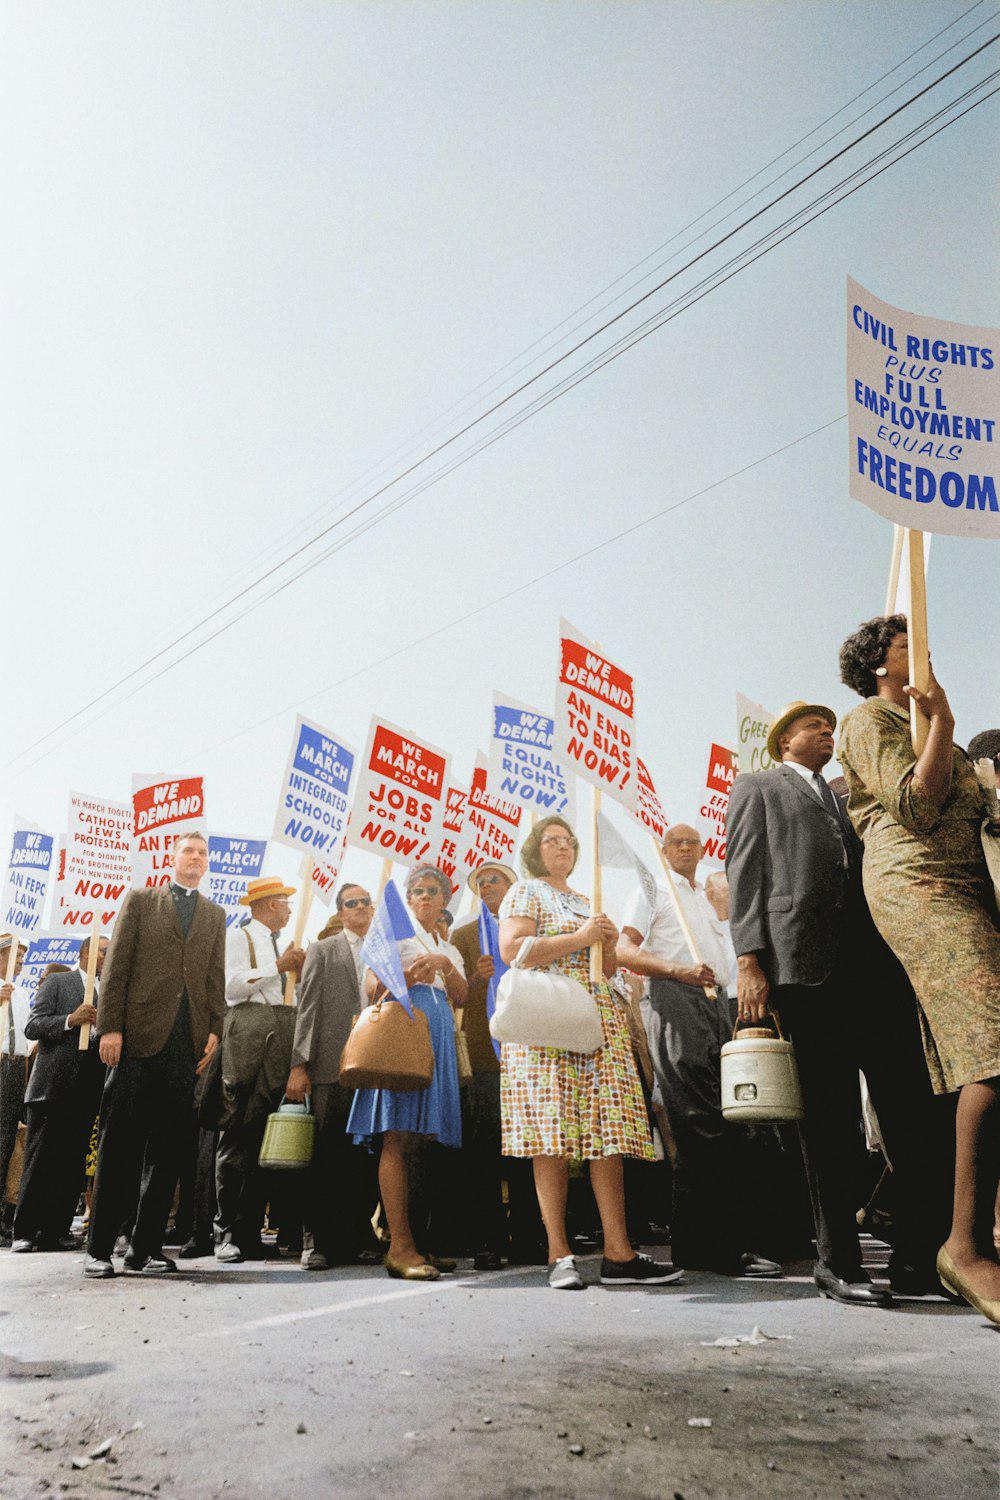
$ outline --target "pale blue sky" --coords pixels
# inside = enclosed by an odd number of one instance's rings
[[[452,429],[442,413],[957,16],[961,3],[628,3],[466,3],[18,3],[0,8],[0,140],[3,443],[6,749],[15,754],[345,508],[353,481],[392,475],[384,460],[429,423],[433,432],[399,450],[410,461]],[[696,816],[711,741],[733,742],[736,689],[774,709],[798,696],[852,706],[835,670],[840,639],[882,607],[892,528],[847,498],[846,423],[840,423],[421,647],[372,663],[844,413],[844,298],[847,273],[895,305],[970,324],[999,324],[995,99],[359,539],[172,672],[2,773],[3,834],[14,810],[59,833],[69,789],[127,797],[133,769],[205,773],[210,828],[230,834],[268,834],[297,709],[361,748],[372,711],[451,750],[461,780],[486,737],[492,688],[550,708],[560,613],[601,642],[635,675],[640,746],[673,821]],[[959,739],[1000,720],[995,618],[1000,548],[940,537],[933,550],[928,611],[935,664],[955,706]],[[997,31],[986,3],[890,80],[895,84],[974,26],[987,23],[950,61]],[[373,860],[351,852],[346,873],[374,879]],[[967,70],[970,80],[996,66],[996,46]],[[290,877],[295,856],[280,849],[270,864]]]

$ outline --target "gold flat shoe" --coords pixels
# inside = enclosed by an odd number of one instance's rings
[[[1000,1299],[989,1299],[981,1297],[966,1282],[954,1264],[946,1248],[942,1246],[938,1252],[936,1259],[936,1269],[941,1282],[949,1291],[962,1298],[971,1306],[994,1324],[1000,1325]]]
[[[429,1263],[407,1266],[393,1260],[390,1256],[386,1255],[384,1259],[384,1264],[388,1275],[395,1278],[418,1281],[434,1281],[440,1278],[440,1272],[436,1267]]]

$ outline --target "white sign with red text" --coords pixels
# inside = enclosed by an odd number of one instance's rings
[[[636,757],[636,763],[638,794],[638,806],[634,815],[658,841],[662,842],[668,823],[650,773],[645,763],[640,757]]]
[[[151,777],[147,773],[133,776],[131,843],[132,885],[138,889],[168,884],[171,878],[173,844],[178,835],[196,830],[206,837],[203,777]]]
[[[611,660],[564,618],[560,625],[560,650],[555,709],[556,732],[553,746],[565,770],[576,773],[635,814],[638,804],[637,776],[634,761],[635,725],[634,686],[632,676]]]
[[[459,844],[465,825],[469,802],[469,792],[459,784],[453,783],[447,787],[443,838],[439,854],[435,862],[436,866],[446,874],[451,882],[453,895],[459,890],[460,882],[457,878],[460,853]]]
[[[410,866],[434,860],[443,843],[447,788],[450,778],[450,756],[441,749],[388,722],[373,716],[365,749],[361,758],[353,811],[347,831],[347,843],[387,859]]]
[[[706,834],[704,857],[724,862],[726,842],[726,823],[730,794],[737,767],[737,758],[734,751],[714,743],[711,747],[706,782],[705,798],[699,814],[709,828]]]
[[[488,765],[485,755],[478,751],[472,780],[459,858],[459,873],[463,878],[484,863],[493,861],[513,866],[515,848],[523,810],[521,804],[498,797],[488,789]]]
[[[59,929],[72,929],[92,924],[96,912],[102,930],[108,931],[132,882],[131,847],[133,812],[129,804],[72,792],[69,799],[65,845],[61,848],[57,878],[57,901],[53,921]]]

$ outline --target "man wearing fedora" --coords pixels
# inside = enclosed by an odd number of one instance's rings
[[[293,1012],[283,1013],[286,976],[300,974],[305,953],[293,943],[282,948],[277,938],[290,919],[290,899],[296,891],[274,876],[252,878],[239,904],[249,908],[250,920],[228,932],[226,943],[226,1015],[222,1051],[223,1114],[216,1156],[215,1258],[224,1263],[239,1263],[246,1254],[259,1254],[261,1221],[266,1193],[259,1177],[258,1159],[268,1113],[279,1102],[288,1065],[294,1021]]]
[[[914,999],[904,973],[871,922],[861,884],[862,849],[840,801],[821,773],[834,754],[835,715],[828,707],[799,700],[788,705],[770,728],[767,745],[774,767],[735,778],[728,811],[726,863],[730,889],[730,930],[738,960],[738,1005],[741,1018],[760,1022],[773,1005],[795,1045],[805,1112],[801,1133],[819,1259],[813,1274],[820,1293],[847,1304],[885,1307],[892,1295],[874,1286],[863,1268],[857,1228],[860,1101],[858,1071],[864,1071],[894,1169],[895,1235],[889,1278],[894,1291],[917,1295],[940,1290],[933,1273],[934,1247],[947,1232],[947,1190],[931,1167],[940,1157]]]

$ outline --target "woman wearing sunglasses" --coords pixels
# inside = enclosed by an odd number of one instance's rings
[[[461,1117],[452,1005],[463,1006],[468,992],[463,962],[458,950],[435,930],[452,892],[449,878],[431,865],[413,869],[406,878],[405,892],[417,935],[397,944],[412,1005],[427,1016],[434,1054],[434,1071],[429,1087],[419,1090],[361,1089],[355,1094],[347,1129],[363,1141],[382,1136],[379,1166],[379,1187],[390,1234],[390,1247],[384,1261],[389,1276],[413,1280],[436,1280],[442,1269],[454,1269],[454,1262],[436,1262],[417,1249],[409,1219],[409,1147],[412,1136],[433,1137],[443,1145],[458,1148],[461,1144]],[[374,999],[375,979],[369,972],[369,996]]]

